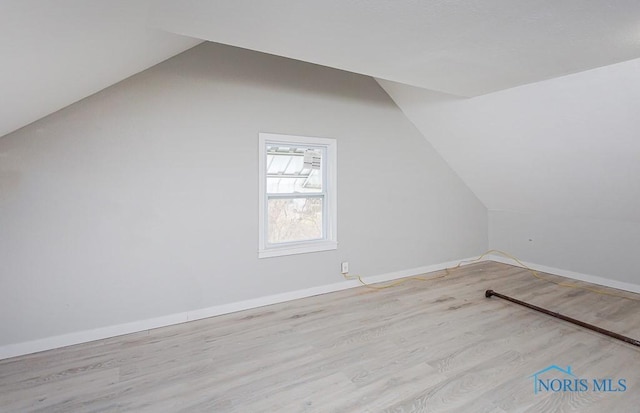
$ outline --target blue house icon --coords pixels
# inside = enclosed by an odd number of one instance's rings
[[[547,372],[555,370],[561,373],[572,377],[576,377],[571,370],[571,366],[567,366],[567,368],[563,369],[556,365],[551,365],[533,374],[529,378],[534,378],[534,394],[538,394],[538,386],[536,385],[538,382],[538,376],[539,376]]]

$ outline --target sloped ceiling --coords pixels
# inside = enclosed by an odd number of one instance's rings
[[[499,210],[577,216],[585,218],[640,222],[640,122],[636,113],[640,103],[640,59],[640,29],[640,1],[632,0],[613,1],[555,0],[518,1],[508,0],[420,1],[363,0],[283,0],[275,3],[251,1],[164,0],[152,11],[152,23],[173,32],[374,76],[412,121],[490,210]]]
[[[475,96],[640,57],[640,1],[622,0],[614,2],[571,0],[514,1],[510,0],[410,1],[380,0],[280,0],[276,2],[241,0],[3,0],[0,4],[0,136],[27,124],[206,40],[242,47],[364,74],[396,82],[460,96]]]
[[[636,0],[601,1],[597,0],[460,0],[456,1],[430,0],[281,0],[277,1],[233,0],[160,0],[152,15],[153,23],[169,31],[199,38],[315,63],[432,90],[466,97],[479,95],[640,57],[640,2]]]
[[[1,0],[0,5],[0,137],[156,64],[201,42],[202,41],[169,33],[147,25],[148,11],[154,0]]]
[[[640,123],[636,114],[640,101],[640,62],[640,30],[640,2],[636,0],[601,1],[569,0],[515,1],[511,0],[409,1],[381,0],[282,0],[275,2],[248,0],[5,0],[0,3],[0,132],[1,136],[185,50],[204,40],[222,43],[374,76],[415,124],[489,209],[577,214],[597,218],[640,222]]]
[[[490,210],[508,211],[589,219],[640,223],[640,107],[640,58],[630,61],[498,92],[470,99],[459,98],[401,84],[379,80],[380,84],[401,107],[404,112]]]

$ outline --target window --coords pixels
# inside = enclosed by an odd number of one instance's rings
[[[336,226],[337,195],[336,186],[336,143],[334,139],[306,137],[259,133],[260,155],[259,163],[260,189],[260,237],[259,258],[337,249]]]

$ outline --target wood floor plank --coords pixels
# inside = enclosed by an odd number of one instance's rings
[[[5,412],[366,412],[475,412],[490,413],[560,411],[569,412],[636,411],[640,403],[640,349],[499,299],[483,297],[487,288],[640,339],[640,296],[540,273],[544,279],[608,291],[622,297],[604,295],[578,288],[568,288],[537,278],[525,269],[488,261],[453,269],[448,276],[424,282],[412,281],[385,290],[352,289],[109,339],[0,361],[0,411]],[[550,392],[534,395],[531,374],[552,364],[571,367],[583,377],[618,377],[627,379],[628,391],[621,393],[585,392]],[[440,277],[443,271],[428,275]]]

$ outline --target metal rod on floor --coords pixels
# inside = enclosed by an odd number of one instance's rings
[[[608,336],[628,343],[640,347],[640,341],[590,324],[572,318],[528,303],[496,292],[492,290],[486,290],[485,297],[489,298],[495,296],[503,299],[543,313],[569,322],[591,330]]]

